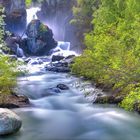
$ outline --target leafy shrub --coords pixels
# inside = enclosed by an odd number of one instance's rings
[[[16,85],[16,79],[17,69],[16,71],[17,63],[13,61],[11,61],[11,60],[8,56],[0,55],[0,92],[3,94],[7,94],[11,93],[12,88]]]
[[[18,72],[16,68],[17,68],[18,62],[17,62],[13,60],[11,60],[7,54],[7,56],[2,53],[3,54],[0,54],[0,100],[2,99],[3,95],[5,95],[11,93],[12,88],[16,85],[16,80],[17,72]],[[6,48],[6,46],[4,40],[5,31],[4,30],[4,26],[5,24],[3,19],[4,15],[1,15],[0,18],[0,48],[1,52],[3,51],[2,50]],[[3,13],[3,9],[0,9],[0,12]]]
[[[32,0],[25,0],[26,6],[28,7],[32,4]]]
[[[75,73],[79,74],[94,80],[95,81],[102,84],[111,85],[113,89],[120,89],[121,93],[126,94],[126,97],[123,102],[121,106],[127,109],[132,110],[134,101],[139,98],[140,94],[139,90],[134,91],[136,85],[140,83],[140,17],[140,9],[138,5],[140,5],[140,1],[138,0],[132,1],[134,0],[101,0],[101,3],[98,9],[93,12],[93,18],[91,22],[94,28],[90,32],[86,34],[85,39],[85,44],[87,47],[82,56],[81,56],[76,59],[72,69]],[[132,87],[129,85],[135,85]],[[131,100],[129,104],[130,98]]]

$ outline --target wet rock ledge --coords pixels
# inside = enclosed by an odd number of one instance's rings
[[[12,109],[17,108],[26,107],[30,105],[29,99],[28,98],[24,96],[20,96],[15,94],[10,94],[12,95],[4,95],[4,97],[0,97],[1,99],[0,104],[0,108],[5,108]]]

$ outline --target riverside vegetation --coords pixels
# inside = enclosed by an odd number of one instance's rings
[[[75,59],[75,63],[73,64],[72,71],[77,74],[85,77],[94,81],[99,84],[102,84],[106,86],[110,86],[113,90],[117,90],[119,95],[124,95],[125,97],[119,105],[127,110],[133,111],[136,104],[139,111],[140,105],[140,7],[139,9],[140,4],[140,0],[96,0],[77,0],[77,5],[73,7],[73,12],[75,16],[72,23],[78,26],[81,30],[84,37],[84,45],[87,47],[83,54],[79,57]]]
[[[3,19],[4,17],[4,15],[2,14],[0,17],[0,51],[1,49],[0,58],[0,103],[6,102],[5,101],[5,100],[7,96],[8,95],[12,93],[12,89],[15,87],[16,83],[16,79],[18,72],[17,68],[18,64],[17,61],[12,60],[8,55],[4,55],[2,52],[3,50],[7,50],[8,49],[5,44],[4,39],[4,37],[6,34],[4,30],[4,26],[5,24]],[[3,11],[2,7],[0,10],[0,13],[3,13]]]

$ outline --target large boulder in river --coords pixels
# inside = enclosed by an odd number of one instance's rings
[[[43,23],[39,22],[41,21],[37,19],[35,19],[31,21],[28,26],[26,30],[26,33],[27,37],[24,41],[24,44],[22,44],[23,47],[22,48],[26,54],[27,53],[28,55],[39,56],[44,55],[48,55],[51,49],[55,48],[57,46],[57,42],[54,40],[52,31],[48,26],[43,24]]]
[[[21,128],[22,122],[20,118],[13,112],[7,109],[2,109],[1,107],[0,112],[0,135],[6,135],[11,134],[16,132]]]
[[[26,25],[26,15],[27,17],[26,9],[25,0],[0,0],[0,4],[5,8],[5,15],[6,15],[5,19],[6,25],[6,29],[10,31],[11,32],[18,33],[23,31],[24,29],[25,31]]]
[[[48,23],[50,26],[55,28],[54,32],[56,40],[62,40],[66,42],[70,42],[71,44],[71,49],[77,50],[77,51],[81,48],[78,46],[81,46],[78,40],[77,33],[78,32],[76,27],[69,22],[73,19],[73,13],[72,9],[73,5],[76,5],[76,0],[42,0],[41,6],[41,10],[37,12],[37,15],[40,20],[46,22],[44,23]]]

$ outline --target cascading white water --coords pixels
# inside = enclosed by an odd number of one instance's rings
[[[58,44],[56,48],[52,50],[52,54],[53,53],[52,55],[59,55],[65,56],[72,55],[77,55],[75,52],[70,50],[71,45],[70,42],[58,41]],[[40,8],[38,7],[34,7],[36,8],[33,7],[29,9],[27,9],[27,24],[28,24],[34,19],[38,19],[37,15],[36,14],[39,10],[40,12]],[[51,26],[53,27],[51,28],[54,33],[55,28],[56,27]],[[44,24],[48,25],[49,24],[45,22]]]
[[[66,42],[60,41],[58,43],[58,48],[59,48],[63,50],[70,50],[70,42]]]
[[[39,7],[32,7],[26,10],[27,12],[27,26],[33,19],[37,19],[37,17],[36,13],[41,10],[40,9]]]
[[[26,56],[24,55],[24,51],[20,48],[19,47],[18,45],[17,47],[17,53],[16,51],[17,56],[22,57]]]
[[[75,56],[79,55],[75,52],[70,50],[70,44],[71,46],[70,42],[68,42],[58,41],[58,44],[56,48],[52,50],[53,54],[51,55],[60,55],[66,57],[70,55],[75,55]]]

